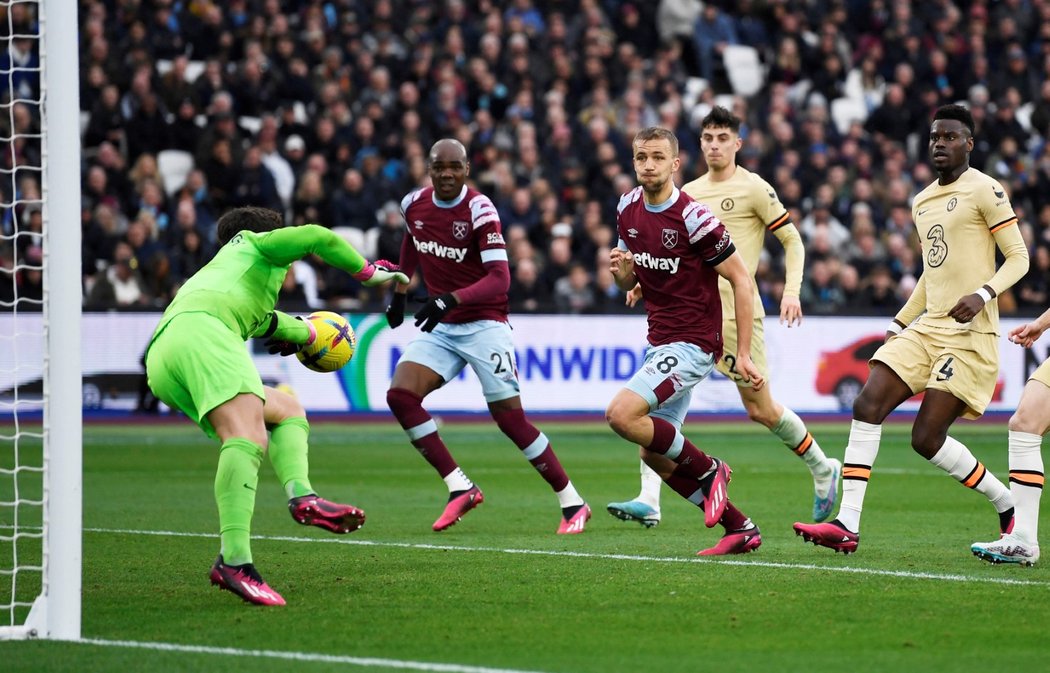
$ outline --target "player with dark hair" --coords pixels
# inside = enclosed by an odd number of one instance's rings
[[[324,227],[315,224],[284,228],[282,215],[268,209],[248,207],[229,211],[218,220],[217,233],[221,248],[211,261],[185,282],[163,315],[147,349],[146,364],[149,388],[159,399],[194,420],[208,436],[221,441],[214,490],[219,514],[221,551],[210,572],[211,582],[253,604],[284,605],[286,601],[263,580],[254,566],[250,545],[250,528],[261,461],[266,452],[286,493],[291,516],[300,524],[317,526],[335,533],[348,533],[360,527],[365,519],[364,512],[352,506],[334,503],[317,496],[308,477],[308,424],[303,407],[294,396],[264,385],[243,343],[250,337],[266,338],[270,351],[289,355],[314,341],[316,332],[310,323],[274,310],[280,288],[292,263],[312,253],[369,286],[408,279],[388,262],[369,263],[345,241]]]
[[[970,549],[978,557],[993,563],[1013,563],[1030,566],[1039,561],[1038,528],[1039,508],[1044,482],[1044,468],[1041,452],[1042,437],[1050,430],[1050,359],[1046,359],[1032,374],[1026,384],[1017,408],[1009,422],[1008,448],[1010,489],[1015,502],[1015,525],[1012,531],[991,542],[973,544]],[[1050,309],[1039,317],[1010,331],[1009,340],[1029,349],[1050,326]]]
[[[1014,525],[1014,500],[1010,492],[963,444],[947,434],[958,417],[980,418],[993,394],[999,368],[997,296],[1024,276],[1028,269],[1028,253],[1005,189],[999,182],[968,165],[974,142],[974,122],[967,108],[950,104],[936,110],[929,135],[929,156],[939,178],[914,197],[912,213],[922,247],[924,269],[911,296],[889,326],[885,342],[871,358],[869,378],[854,403],[852,424],[844,461],[842,498],[837,517],[831,522],[815,524],[794,523],[795,532],[816,544],[849,554],[858,548],[861,512],[868,482],[879,448],[883,420],[896,408],[919,391],[925,394],[912,427],[911,444],[917,453],[990,501],[998,513],[1000,535],[1010,534]],[[996,270],[996,246],[1006,259]]]
[[[676,189],[671,177],[679,169],[678,143],[672,131],[653,126],[640,131],[633,140],[633,163],[640,186],[621,196],[618,206],[618,245],[610,252],[610,269],[619,288],[630,291],[638,283],[646,299],[649,345],[643,366],[609,404],[605,415],[612,430],[641,448],[641,457],[678,494],[704,510],[706,526],[722,525],[726,532],[716,546],[697,552],[702,556],[747,553],[762,545],[758,527],[729,501],[727,487],[731,471],[727,464],[704,453],[680,432],[694,386],[707,377],[722,354],[722,309],[717,278],[726,277],[733,289],[738,330],[736,369],[759,390],[765,382],[750,356],[753,317],[752,280],[727,230],[705,205]]]
[[[528,421],[521,404],[516,362],[508,317],[509,266],[498,214],[490,199],[465,184],[470,168],[465,147],[453,138],[437,141],[429,151],[429,172],[433,186],[413,191],[402,200],[401,207],[406,226],[400,261],[408,277],[421,268],[430,299],[415,315],[415,324],[423,332],[407,346],[399,361],[387,394],[387,402],[412,444],[445,482],[450,492],[446,506],[432,527],[436,532],[448,528],[485,499],[482,492],[457,464],[439,434],[435,421],[422,406],[423,398],[453,379],[469,364],[478,377],[490,412],[500,430],[514,443],[555,492],[562,510],[558,534],[581,534],[592,512],[571,483],[545,435]],[[386,313],[389,325],[395,329],[404,319],[407,285],[398,285]]]
[[[736,164],[736,155],[741,146],[740,119],[723,107],[717,106],[701,121],[701,146],[709,171],[681,188],[683,193],[708,206],[729,232],[752,277],[756,274],[767,232],[772,232],[785,248],[786,282],[781,304],[780,320],[789,327],[802,321],[802,312],[799,296],[804,264],[804,245],[798,232],[773,188],[759,176]],[[768,384],[756,389],[736,366],[736,346],[738,326],[735,316],[734,288],[726,278],[718,278],[721,299],[724,352],[715,367],[735,384],[750,419],[765,426],[809,466],[814,482],[813,519],[821,522],[830,515],[836,502],[841,463],[834,459],[828,459],[797,414],[774,399],[769,390],[763,327],[764,308],[756,285],[751,299],[753,314],[751,349],[753,362]],[[608,503],[607,511],[623,520],[636,521],[649,528],[660,522],[660,476],[643,462],[641,468],[641,492],[633,501]],[[629,293],[628,302],[631,306],[642,296],[637,287]]]

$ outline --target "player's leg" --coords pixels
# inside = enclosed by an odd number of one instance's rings
[[[1013,499],[1007,487],[976,458],[965,445],[948,435],[948,430],[953,422],[967,410],[967,403],[942,390],[927,389],[913,427],[912,436],[913,449],[936,466],[947,472],[965,486],[979,492],[987,497],[998,513],[1001,533],[1008,533],[1012,529],[1014,514]]]
[[[220,524],[221,551],[210,573],[212,583],[231,591],[248,602],[265,605],[284,605],[284,600],[264,582],[252,564],[250,528],[254,508],[259,468],[267,443],[263,414],[263,385],[241,339],[216,319],[203,313],[182,315],[173,320],[151,346],[147,358],[147,369],[151,390],[165,403],[184,412],[210,436],[221,441],[214,489]]]
[[[557,533],[581,533],[591,515],[590,509],[579,495],[563,468],[546,435],[529,422],[521,405],[519,384],[511,330],[507,323],[495,321],[478,321],[469,327],[462,326],[463,333],[456,335],[454,343],[458,355],[465,359],[477,376],[490,412],[500,431],[512,441],[536,470],[548,483],[557,496],[563,516]]]
[[[714,369],[713,357],[691,344],[677,342],[651,349],[646,357],[646,364],[611,401],[607,409],[606,416],[611,428],[622,437],[643,447],[649,453],[642,453],[645,459],[652,452],[672,461],[676,465],[669,475],[661,475],[673,490],[705,510],[705,523],[709,528],[719,522],[728,500],[726,488],[730,472],[729,467],[701,451],[681,433],[680,429],[689,405],[692,388]]]
[[[489,402],[490,413],[500,429],[518,448],[538,473],[551,487],[558,499],[562,514],[562,519],[557,532],[561,534],[582,533],[591,515],[590,509],[579,494],[563,468],[546,435],[529,422],[522,408],[519,396]]]
[[[769,384],[756,392],[750,384],[738,385],[738,390],[750,420],[765,426],[790,449],[805,462],[811,473],[814,481],[813,519],[818,522],[826,519],[832,512],[837,500],[842,464],[836,459],[828,459],[800,417],[793,411],[783,406],[771,396]]]
[[[1009,423],[1009,454],[1010,488],[1015,504],[1015,524],[1012,532],[992,542],[976,543],[971,547],[974,554],[993,563],[1018,563],[1024,565],[1033,565],[1039,560],[1038,529],[1039,506],[1044,482],[1044,468],[1041,452],[1042,438],[1050,429],[1050,360],[1043,363],[1027,383],[1018,406]]]
[[[387,396],[387,403],[414,446],[444,481],[449,492],[447,503],[442,514],[431,527],[436,531],[444,530],[458,521],[462,515],[483,502],[483,494],[467,476],[454,459],[440,436],[436,422],[422,406],[423,399],[459,374],[467,362],[459,352],[456,334],[447,334],[451,330],[446,326],[431,333],[422,333],[409,344],[398,363]]]
[[[661,521],[660,500],[660,490],[663,480],[658,472],[648,465],[645,458],[641,456],[646,453],[645,448],[640,446],[640,479],[641,485],[638,496],[631,500],[611,502],[607,504],[607,511],[612,515],[622,520],[636,522],[647,528],[655,527]],[[674,462],[657,454],[651,454],[654,459],[662,459],[671,465],[665,469],[668,473],[674,469]]]
[[[859,541],[860,522],[867,485],[880,446],[882,422],[890,412],[914,394],[911,387],[897,371],[880,359],[873,363],[868,379],[854,403],[853,418],[843,464],[842,495],[837,516],[831,522],[808,524],[796,522],[793,528],[805,541],[846,553],[856,552]],[[898,342],[899,337],[882,348]]]
[[[923,401],[912,430],[912,445],[915,451],[968,487],[981,493],[992,503],[998,513],[1001,533],[1009,533],[1013,526],[1014,504],[1009,489],[993,474],[961,443],[948,435],[949,426],[960,416],[973,419],[980,416],[990,401],[998,375],[998,339],[993,335],[972,334],[961,344],[959,338],[939,339],[940,352],[936,354]]]
[[[335,533],[348,533],[361,527],[366,519],[363,511],[351,505],[332,502],[318,496],[309,479],[308,443],[309,427],[304,407],[294,396],[271,387],[265,387],[264,420],[270,431],[269,458],[276,474],[285,491],[290,512],[294,520],[303,525],[313,525]]]

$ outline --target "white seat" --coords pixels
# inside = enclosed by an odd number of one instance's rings
[[[1035,105],[1035,101],[1030,101],[1018,107],[1015,113],[1015,118],[1025,131],[1032,132],[1031,118]]]
[[[852,123],[858,121],[863,123],[867,119],[868,111],[866,103],[861,99],[843,97],[831,100],[830,113],[831,117],[839,133],[843,134],[847,133]]]
[[[167,149],[158,153],[157,158],[158,169],[162,177],[164,189],[167,195],[171,196],[185,184],[186,176],[194,167],[194,159],[191,153],[180,150]]]
[[[377,226],[365,231],[352,227],[332,227],[332,232],[340,236],[358,251],[363,256],[367,259],[373,259],[377,256],[378,240],[381,228]]]
[[[760,60],[758,51],[753,47],[742,45],[728,45],[723,52],[723,60],[729,81],[735,93],[747,97],[752,96],[760,91],[765,83],[766,71]]]
[[[257,135],[261,127],[261,118],[253,116],[240,116],[238,119],[238,125],[243,129],[249,132],[254,136]]]

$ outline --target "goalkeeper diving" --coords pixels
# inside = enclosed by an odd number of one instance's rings
[[[292,517],[300,524],[317,526],[334,533],[349,533],[364,524],[365,513],[354,506],[330,502],[316,495],[308,477],[308,424],[303,407],[294,396],[263,384],[244,343],[249,337],[264,338],[271,353],[291,354],[316,340],[316,331],[310,323],[275,310],[278,293],[293,262],[313,253],[368,287],[409,280],[393,263],[366,261],[350,244],[323,226],[311,224],[285,228],[281,214],[253,206],[227,211],[216,224],[220,250],[209,263],[188,279],[165,311],[147,349],[146,368],[149,387],[160,400],[190,417],[208,436],[221,441],[214,489],[219,515],[221,548],[210,574],[211,582],[254,605],[285,605],[285,600],[266,584],[254,567],[250,544],[250,532],[260,465],[266,453],[285,491]]]

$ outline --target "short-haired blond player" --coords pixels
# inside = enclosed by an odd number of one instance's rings
[[[780,315],[781,322],[789,327],[801,322],[802,314],[799,297],[804,261],[804,247],[798,232],[772,187],[758,175],[736,165],[736,155],[741,146],[740,131],[741,120],[723,107],[717,106],[703,119],[701,126],[701,146],[709,171],[699,178],[685,185],[681,190],[698,201],[707,204],[729,231],[752,277],[756,274],[767,231],[772,232],[784,246],[786,255],[786,280]],[[773,398],[768,384],[756,390],[748,378],[741,375],[736,364],[737,328],[733,290],[727,280],[719,278],[719,290],[722,304],[724,351],[715,368],[734,382],[750,419],[766,427],[806,463],[814,481],[813,519],[818,522],[826,519],[835,507],[841,468],[840,461],[827,458],[799,416]],[[651,527],[660,522],[660,476],[642,461],[640,494],[632,501],[608,503],[607,510],[618,518]],[[751,351],[754,364],[768,382],[769,376],[763,336],[763,306],[756,286],[754,291]],[[627,299],[632,305],[641,295],[636,288]]]

